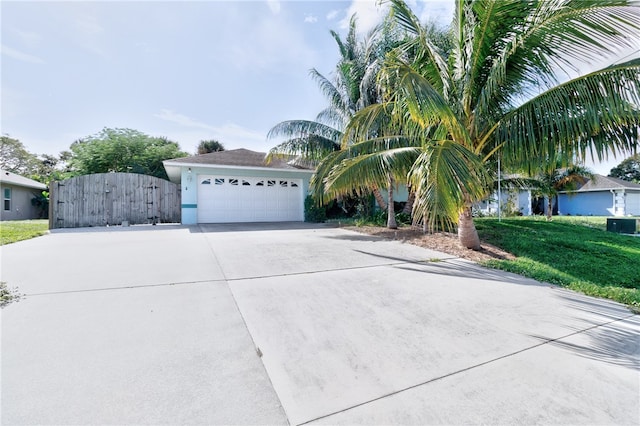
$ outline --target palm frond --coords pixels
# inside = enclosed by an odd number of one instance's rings
[[[503,152],[507,160],[514,164],[529,164],[532,168],[542,158],[553,158],[559,153],[570,156],[575,154],[584,159],[588,151],[593,158],[604,159],[609,151],[615,152],[630,152],[637,143],[637,130],[640,125],[640,113],[637,105],[640,105],[640,58],[628,62],[612,66],[572,80],[551,89],[525,103],[508,114],[502,119],[500,127],[496,132],[496,143],[505,142]]]
[[[272,139],[278,137],[297,138],[301,138],[312,134],[337,142],[342,138],[342,132],[334,128],[315,121],[305,120],[289,120],[279,123],[272,128],[271,128],[267,134],[267,139]]]
[[[323,159],[326,155],[339,149],[339,146],[332,140],[315,135],[309,135],[303,138],[294,138],[287,140],[272,148],[269,152],[266,158],[266,162],[269,163],[275,158],[288,158],[292,156],[296,156],[300,157],[300,161],[303,161],[315,164]]]
[[[407,109],[413,121],[424,128],[439,125],[446,127],[452,137],[460,143],[468,145],[470,138],[463,124],[459,121],[458,117],[452,109],[446,99],[423,77],[409,66],[401,63],[388,66],[390,70],[398,75],[398,95]]]
[[[498,39],[498,44],[492,48],[493,53],[492,60],[485,62],[491,66],[477,84],[480,91],[474,96],[477,100],[475,114],[481,116],[490,115],[492,111],[504,111],[505,106],[515,102],[518,96],[533,94],[541,84],[545,89],[557,84],[556,76],[560,70],[579,71],[577,64],[590,63],[601,60],[627,46],[637,45],[637,37],[631,36],[640,30],[640,9],[635,1],[624,0],[558,0],[536,2],[534,7],[523,2],[529,14],[507,34]],[[510,23],[501,18],[500,22]]]
[[[334,166],[324,180],[325,186],[324,190],[326,195],[331,198],[354,193],[361,194],[370,192],[373,187],[387,187],[389,175],[393,175],[395,182],[406,182],[408,172],[420,152],[420,148],[412,147],[400,147],[381,151],[374,150],[366,154],[361,154],[345,159]]]
[[[489,178],[484,168],[480,157],[462,145],[449,140],[435,141],[425,147],[422,153],[415,162],[409,174],[409,183],[416,192],[416,198],[413,215],[416,221],[426,220],[431,229],[442,227],[449,228],[458,221],[458,216],[466,205],[481,199],[485,195]]]
[[[338,88],[330,80],[325,77],[314,68],[309,71],[310,76],[315,80],[324,96],[326,97],[332,107],[341,111],[350,111],[350,106]]]

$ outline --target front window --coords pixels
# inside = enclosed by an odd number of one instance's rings
[[[4,195],[4,211],[11,211],[11,188],[6,188],[5,187],[3,197]]]

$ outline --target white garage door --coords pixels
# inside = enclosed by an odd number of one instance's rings
[[[198,223],[260,222],[299,221],[304,221],[303,205],[302,179],[266,178],[198,175]]]

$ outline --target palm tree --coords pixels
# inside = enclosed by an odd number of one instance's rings
[[[214,139],[210,140],[201,140],[197,147],[197,151],[196,152],[198,155],[216,152],[224,151],[225,149],[224,145],[220,142]]]
[[[557,198],[557,194],[563,190],[572,190],[577,188],[577,186],[585,184],[587,180],[594,179],[594,175],[592,171],[581,165],[575,164],[571,161],[567,162],[560,157],[541,163],[538,173],[533,178],[534,185],[538,188],[534,191],[547,199],[547,207],[546,218],[548,222],[552,219],[553,209],[553,203]]]
[[[376,27],[362,40],[358,40],[356,15],[352,15],[348,33],[344,40],[334,31],[330,32],[340,50],[340,58],[336,66],[333,80],[325,77],[314,68],[310,72],[311,77],[316,81],[329,102],[329,106],[319,113],[315,121],[307,120],[291,120],[282,122],[274,126],[268,133],[267,138],[285,137],[287,139],[270,150],[267,161],[277,156],[297,156],[300,162],[317,165],[329,155],[342,150],[344,130],[356,112],[378,101],[376,78],[386,52],[396,47],[399,43],[392,28],[384,24]],[[367,193],[372,192],[381,209],[391,211],[392,221],[396,222],[392,202],[386,203],[378,188],[386,185],[367,187]],[[389,200],[393,200],[393,186],[389,186],[390,194]],[[389,227],[398,227],[393,223],[389,222]],[[323,194],[321,189],[315,194]],[[317,180],[322,182],[323,176]]]
[[[471,212],[472,204],[488,194],[492,182],[488,167],[499,155],[506,167],[517,167],[532,172],[542,159],[557,156],[584,158],[587,153],[602,160],[610,152],[629,152],[636,143],[637,127],[640,123],[640,59],[613,65],[560,82],[559,75],[564,70],[578,71],[576,64],[595,62],[637,42],[633,37],[640,29],[640,9],[628,0],[457,0],[452,28],[453,44],[449,52],[439,48],[403,0],[391,0],[393,18],[413,39],[387,58],[378,81],[386,86],[390,97],[355,114],[346,129],[344,138],[358,142],[350,148],[372,143],[371,128],[389,117],[397,134],[384,134],[387,141],[410,140],[402,150],[389,150],[387,162],[396,154],[405,157],[408,150],[418,154],[408,173],[408,181],[416,191],[414,218],[427,217],[433,227],[437,221],[447,225],[457,224],[459,239],[464,248],[480,249],[480,243]],[[341,193],[369,183],[365,180],[327,179],[325,190],[330,193]],[[344,175],[351,159],[344,159],[343,166],[331,169]]]

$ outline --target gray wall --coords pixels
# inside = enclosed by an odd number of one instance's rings
[[[24,220],[40,218],[40,209],[39,209],[31,204],[31,200],[42,192],[41,190],[12,185],[7,183],[0,183],[0,194],[2,202],[0,206],[0,220]],[[4,211],[4,188],[11,188],[11,211]]]

